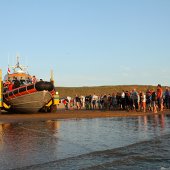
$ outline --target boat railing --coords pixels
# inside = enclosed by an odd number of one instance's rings
[[[32,93],[29,91],[32,89],[37,89],[35,87],[35,83],[33,84],[31,84],[19,87],[10,91],[5,94],[5,98],[14,98],[10,96],[14,96],[15,99],[18,95],[21,96],[22,94],[22,92],[26,92],[28,94]]]

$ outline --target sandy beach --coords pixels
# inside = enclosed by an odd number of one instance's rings
[[[163,114],[170,115],[170,111],[158,112],[160,113],[155,114],[151,112],[147,112],[145,113],[141,112],[137,112],[117,111],[109,111],[89,110],[91,111],[83,110],[59,110],[54,113],[34,113],[28,114],[30,113],[24,114],[13,114],[5,112],[2,112],[0,115],[0,122],[14,122],[27,121],[44,120],[63,119],[77,119],[87,118],[89,119],[94,118],[98,118],[115,117],[132,117],[141,116],[154,115],[158,115]]]

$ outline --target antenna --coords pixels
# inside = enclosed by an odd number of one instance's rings
[[[19,55],[17,53],[17,62],[16,66],[19,67]]]

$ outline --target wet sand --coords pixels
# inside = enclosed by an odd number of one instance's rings
[[[122,111],[108,111],[90,110],[58,110],[58,111],[51,113],[30,113],[18,114],[3,112],[0,115],[0,122],[17,122],[26,121],[45,120],[64,119],[72,119],[91,118],[97,118],[116,117],[132,117],[150,115],[158,115],[163,114],[170,115],[170,111],[168,110],[169,111],[160,112],[156,114],[152,112],[145,112],[147,113],[140,112],[130,111],[132,112]]]

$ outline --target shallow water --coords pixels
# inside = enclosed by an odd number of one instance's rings
[[[149,116],[113,118],[81,119],[38,121],[4,124],[0,122],[0,169],[45,169],[92,169],[158,169],[163,170],[170,169],[170,117],[164,115]]]

